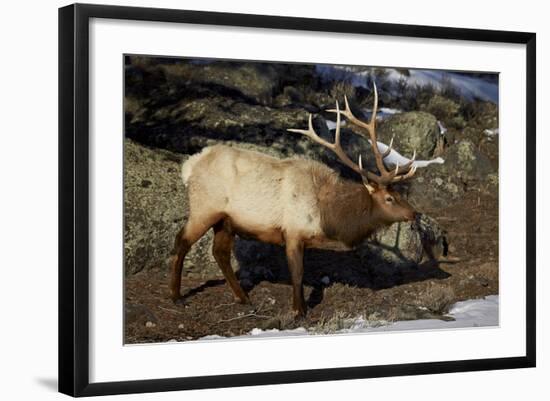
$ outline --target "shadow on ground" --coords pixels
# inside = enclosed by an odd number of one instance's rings
[[[385,259],[375,252],[370,252],[363,249],[345,252],[338,252],[326,250],[307,249],[304,256],[304,286],[312,288],[307,301],[308,307],[312,308],[321,303],[323,299],[324,289],[336,283],[375,290],[386,289],[405,284],[434,279],[444,279],[452,276],[440,268],[438,262],[434,260],[427,260],[419,264],[405,263],[398,266],[390,264]],[[284,247],[247,240],[237,239],[234,250],[239,268],[236,273],[241,285],[245,291],[250,292],[262,282],[285,284],[290,284],[290,279]],[[184,302],[195,295],[202,292],[208,288],[226,284],[224,279],[216,279],[207,281],[199,286],[189,290],[183,295]],[[399,259],[399,249],[393,251]]]

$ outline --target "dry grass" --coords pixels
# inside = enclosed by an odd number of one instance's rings
[[[430,282],[425,290],[418,295],[414,303],[419,307],[423,307],[435,314],[442,315],[448,312],[449,308],[456,301],[456,295],[452,287],[448,283]]]
[[[320,320],[313,326],[308,329],[317,334],[327,334],[334,333],[341,330],[351,328],[355,320],[356,319],[347,313],[342,311],[337,311],[334,315],[330,316],[322,316]]]

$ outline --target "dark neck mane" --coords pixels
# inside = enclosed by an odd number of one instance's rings
[[[377,226],[376,222],[372,221],[371,215],[372,205],[372,199],[365,187],[361,184],[341,179],[338,179],[332,182],[326,182],[320,186],[318,195],[321,219],[321,227],[327,238],[339,241],[350,247],[358,246],[366,237],[376,230]]]

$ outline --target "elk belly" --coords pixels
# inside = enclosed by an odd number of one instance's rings
[[[345,251],[349,251],[353,249],[353,247],[351,247],[342,242],[336,240],[330,239],[324,236],[315,236],[308,238],[305,242],[305,247],[308,248],[322,249],[336,251],[340,252]]]
[[[272,227],[263,227],[259,226],[255,227],[240,224],[233,219],[229,218],[230,226],[232,231],[240,237],[244,239],[256,240],[261,242],[279,245],[284,245],[284,237],[282,232],[280,228]]]

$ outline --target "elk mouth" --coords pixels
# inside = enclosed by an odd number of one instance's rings
[[[415,212],[415,219],[411,222],[411,226],[413,229],[422,231],[422,222],[423,214],[418,212]]]
[[[408,213],[405,217],[406,221],[409,221],[414,223],[419,221],[421,216],[421,214],[415,211]]]

